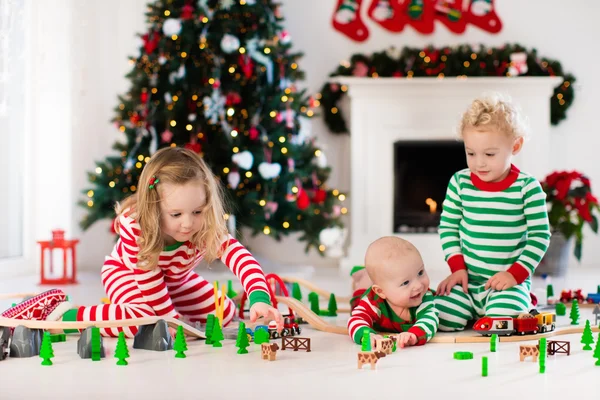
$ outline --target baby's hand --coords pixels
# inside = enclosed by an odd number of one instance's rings
[[[417,337],[414,333],[408,332],[403,332],[398,335],[397,336],[397,346],[401,348],[402,348],[415,345],[417,342]]]
[[[513,275],[508,272],[504,271],[505,272],[499,272],[494,275],[486,282],[485,287],[486,290],[490,288],[498,291],[505,290],[517,285],[517,282]]]

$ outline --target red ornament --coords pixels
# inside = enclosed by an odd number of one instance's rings
[[[151,55],[158,46],[160,38],[158,33],[154,32],[150,33],[152,34],[145,34],[142,38],[144,42],[144,48],[146,53]]]
[[[259,137],[259,133],[258,129],[254,126],[252,126],[249,130],[249,137],[251,140],[255,140]]]
[[[327,196],[327,192],[326,191],[321,189],[318,189],[314,191],[314,194],[312,200],[313,203],[322,203],[326,200]]]
[[[142,92],[140,95],[140,100],[142,104],[146,104],[148,99],[148,93],[146,92]]]
[[[184,5],[186,6],[183,6],[181,14],[181,19],[184,20],[188,20],[193,18],[193,10],[194,10],[192,6],[188,4]]]
[[[309,207],[310,203],[309,197],[308,196],[305,190],[301,189],[300,188],[296,202],[298,209],[303,210],[304,210]]]
[[[189,149],[197,153],[200,153],[202,149],[201,144],[196,142],[194,143],[188,143],[183,146],[187,149]]]
[[[140,117],[138,113],[136,112],[137,113],[133,113],[133,114],[130,118],[130,122],[134,125],[135,125],[140,121]]]
[[[254,64],[253,60],[249,56],[241,54],[238,58],[238,63],[241,67],[245,77],[248,79],[252,77],[254,73]]]
[[[226,105],[229,106],[236,105],[240,103],[241,103],[242,100],[240,94],[236,92],[229,92],[226,97]]]

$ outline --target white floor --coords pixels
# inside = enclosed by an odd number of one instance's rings
[[[538,374],[538,364],[531,361],[519,362],[518,343],[499,343],[497,353],[489,353],[489,344],[433,344],[401,350],[380,360],[376,370],[358,370],[356,356],[359,347],[348,336],[322,333],[305,326],[302,336],[311,338],[312,352],[277,351],[277,362],[261,361],[259,347],[252,344],[247,355],[236,355],[235,340],[225,340],[222,348],[214,348],[201,341],[188,341],[187,359],[175,359],[173,351],[155,352],[134,349],[130,348],[129,366],[116,366],[114,356],[115,339],[104,339],[107,357],[99,362],[80,359],[76,352],[77,336],[70,336],[65,343],[54,343],[54,366],[42,367],[38,357],[20,359],[10,358],[0,363],[0,399],[63,399],[80,398],[93,399],[120,398],[165,399],[184,395],[188,398],[213,398],[238,399],[245,398],[258,399],[345,398],[386,397],[390,398],[503,399],[510,397],[559,399],[597,396],[600,389],[600,367],[596,366],[591,351],[582,351],[581,334],[562,336],[556,339],[571,341],[571,356],[557,355],[547,358],[546,374]],[[316,271],[310,268],[276,271],[309,279],[320,286],[343,296],[349,295],[350,285],[348,278],[339,276],[335,270]],[[95,304],[104,296],[98,275],[81,273],[81,284],[64,288],[77,304]],[[580,288],[594,293],[600,281],[600,270],[585,270],[575,267],[569,277],[553,282],[557,293],[563,288]],[[35,277],[0,281],[0,293],[10,293],[46,290],[37,286]],[[224,282],[232,276],[220,269],[203,274],[210,281],[217,279]],[[474,360],[453,360],[454,351],[468,351],[474,353]],[[489,377],[481,377],[481,356],[488,356]],[[581,324],[588,318],[594,323],[590,308],[582,311]],[[545,283],[537,278],[533,285],[545,294]],[[344,325],[348,315],[340,315],[334,322]],[[0,300],[0,310],[10,306],[11,300]],[[444,276],[432,275],[432,288]],[[559,325],[569,325],[568,317],[559,317]]]

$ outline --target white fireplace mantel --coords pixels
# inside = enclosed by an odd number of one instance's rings
[[[510,97],[522,110],[530,128],[530,135],[521,153],[513,160],[521,170],[541,179],[550,171],[551,162],[550,155],[550,101],[554,88],[563,82],[563,77],[530,77],[406,78],[377,78],[333,77],[330,81],[346,85],[350,99],[351,171],[351,186],[349,191],[350,209],[350,238],[347,257],[340,262],[341,273],[347,276],[353,265],[363,265],[365,250],[371,242],[381,236],[394,235],[393,218],[394,143],[400,140],[450,140],[457,139],[455,131],[461,116],[473,99],[492,92],[499,92]],[[401,234],[421,250],[427,269],[447,269],[444,260],[438,235],[434,233]]]

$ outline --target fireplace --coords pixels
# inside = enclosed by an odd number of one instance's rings
[[[340,273],[346,277],[353,265],[363,265],[365,250],[372,241],[382,236],[397,235],[411,241],[421,252],[428,270],[437,269],[447,271],[435,222],[443,202],[440,192],[445,191],[450,175],[464,165],[465,157],[453,132],[461,115],[474,98],[493,91],[509,95],[522,109],[528,120],[532,135],[514,161],[520,169],[541,180],[551,169],[550,99],[556,86],[562,83],[562,77],[533,77],[405,78],[379,78],[333,77],[335,81],[348,87],[350,106],[350,139],[349,238],[345,257],[340,260]],[[433,157],[426,152],[435,152],[437,146],[448,146],[446,156],[451,159],[440,168],[433,168]],[[414,158],[413,167],[405,167],[400,159]],[[410,173],[402,168],[412,168]],[[435,213],[428,211],[435,206]]]
[[[442,206],[448,183],[453,173],[467,167],[464,149],[462,142],[445,140],[433,141],[411,141],[401,140],[394,143],[394,197],[393,204],[394,208],[393,227],[394,233],[435,233],[439,224]]]

